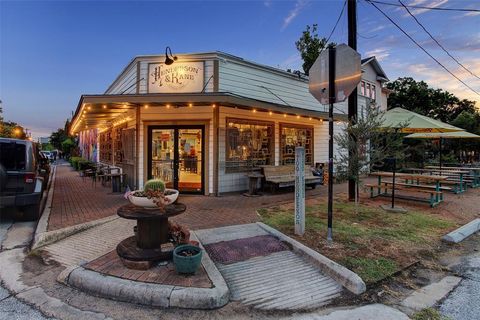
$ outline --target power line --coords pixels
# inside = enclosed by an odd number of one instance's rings
[[[460,82],[465,86],[475,93],[480,96],[480,93],[475,90],[467,84],[443,65],[443,64],[434,57],[403,29],[382,10],[370,0],[365,0],[368,2],[373,6],[380,12],[393,24],[403,33],[413,42],[423,51],[439,65],[446,71]]]
[[[345,0],[341,11],[339,16],[338,17],[336,22],[328,37],[326,41],[325,47],[324,47],[320,50],[319,55],[321,54],[328,45],[329,41],[337,27],[340,20],[343,15],[347,1],[348,0]]]
[[[461,63],[454,57],[448,52],[448,50],[443,47],[433,36],[425,27],[411,12],[405,4],[400,0],[398,0],[401,5],[405,8],[408,13],[422,28],[438,46],[450,57],[459,65],[465,70],[480,80],[480,77],[475,74]]]
[[[436,7],[432,7],[413,5],[408,5],[409,8],[420,9],[434,10],[443,11],[450,11],[471,12],[480,12],[480,9],[457,8],[452,8]],[[372,0],[365,0],[368,1],[368,2],[392,6],[401,7],[401,5],[394,3]]]

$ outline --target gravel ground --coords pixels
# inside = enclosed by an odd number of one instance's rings
[[[477,253],[468,257],[464,258],[464,263],[459,271],[464,278],[458,287],[445,299],[440,307],[440,312],[444,315],[449,317],[454,320],[475,320],[480,319],[480,253]],[[480,244],[477,245],[480,251]]]

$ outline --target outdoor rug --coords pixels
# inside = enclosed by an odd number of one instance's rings
[[[266,256],[272,253],[289,250],[288,246],[273,236],[269,235],[261,235],[248,238],[245,238],[228,241],[223,241],[205,245],[204,247],[211,258],[216,262],[223,264],[230,264],[241,261],[244,261],[254,257]]]

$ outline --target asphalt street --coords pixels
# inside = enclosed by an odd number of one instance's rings
[[[0,286],[0,320],[37,320],[52,319],[45,317],[37,310],[24,303],[17,299],[13,296],[2,286]],[[7,232],[10,227],[11,227],[13,222],[8,218],[0,218],[0,247],[4,240]]]
[[[443,302],[440,308],[442,314],[449,317],[454,320],[476,320],[480,319],[480,252],[477,251],[477,253],[473,255],[465,257],[459,271],[465,279],[460,284]],[[477,248],[480,250],[480,243]]]

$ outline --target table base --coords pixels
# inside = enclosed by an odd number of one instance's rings
[[[145,249],[137,247],[137,240],[135,236],[133,236],[123,240],[118,244],[116,249],[117,253],[124,263],[127,268],[137,269],[136,265],[143,270],[147,269],[152,266],[152,262],[171,260],[173,257],[173,246],[162,249],[161,247],[155,248]]]

